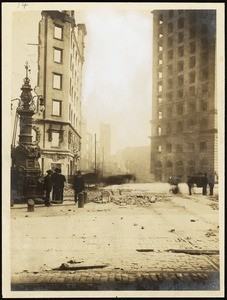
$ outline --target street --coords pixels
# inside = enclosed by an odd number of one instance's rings
[[[218,196],[203,196],[198,192],[190,197],[184,187],[182,193],[176,195],[169,193],[168,186],[164,184],[160,187],[149,184],[129,184],[118,186],[111,186],[106,188],[104,194],[101,190],[88,192],[88,202],[80,209],[74,202],[70,190],[66,192],[64,203],[47,207],[43,205],[36,205],[34,212],[27,212],[26,204],[16,205],[11,209],[11,265],[12,291],[29,290],[163,290],[207,290],[216,291],[220,290],[219,273],[219,233]]]

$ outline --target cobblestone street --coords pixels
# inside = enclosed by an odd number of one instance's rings
[[[67,196],[62,205],[53,205],[49,208],[42,205],[35,205],[35,212],[27,212],[26,205],[15,205],[11,210],[11,284],[12,291],[21,291],[44,290],[55,291],[73,290],[77,291],[142,290],[152,291],[179,290],[220,291],[219,264],[219,231],[218,202],[217,197],[206,197],[196,194],[190,197],[184,194],[175,195],[171,194],[157,194],[145,191],[125,189],[122,185],[121,189],[109,190],[109,198],[98,197],[101,192],[88,192],[89,201],[83,208],[79,208],[74,203],[71,196]]]

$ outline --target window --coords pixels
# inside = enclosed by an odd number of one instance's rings
[[[200,129],[202,130],[206,130],[208,127],[208,120],[206,119],[202,119],[200,123]]]
[[[173,96],[172,92],[170,92],[166,94],[166,97],[168,101],[172,101]]]
[[[196,21],[196,12],[194,11],[190,13],[189,18],[189,24],[194,24]]]
[[[173,69],[172,65],[168,65],[167,70],[169,76],[171,76],[173,73]]]
[[[189,38],[195,38],[196,36],[196,27],[191,27],[189,33]]]
[[[159,65],[162,65],[163,61],[161,58],[160,58],[158,62]]]
[[[188,143],[188,150],[190,151],[194,151],[195,149],[195,147],[194,143]]]
[[[193,68],[195,66],[196,62],[195,56],[191,57],[190,56],[189,63],[189,68]]]
[[[177,125],[177,133],[181,133],[183,130],[183,126],[181,122],[178,122]]]
[[[183,150],[182,145],[178,144],[176,146],[176,151],[179,152],[183,152]]]
[[[162,92],[162,83],[158,83],[158,92]]]
[[[163,14],[160,14],[159,17],[159,24],[162,24],[163,22]]]
[[[160,144],[158,147],[158,152],[160,153],[162,150],[162,148]]]
[[[196,124],[194,119],[189,119],[187,122],[188,131],[190,132],[194,132],[195,130],[195,124]]]
[[[183,105],[181,104],[182,105],[178,105],[177,109],[178,111],[178,115],[182,115],[183,113]]]
[[[167,42],[168,46],[168,47],[172,47],[173,45],[173,39],[170,37],[169,37]]]
[[[173,10],[170,10],[169,13],[169,18],[170,20],[173,16]]]
[[[163,115],[162,111],[159,111],[158,114],[158,119],[162,119]]]
[[[202,85],[202,93],[207,93],[208,91],[208,84],[206,83]]]
[[[54,48],[54,62],[61,63],[62,63],[62,50],[60,49]]]
[[[59,134],[60,136],[59,132],[52,132],[52,141],[51,146],[54,147],[59,147]]]
[[[208,47],[208,39],[207,38],[203,38],[202,40],[201,38],[201,43],[203,49],[204,47],[205,51]]]
[[[183,70],[184,66],[184,62],[183,61],[179,61],[178,64],[178,72],[184,71]]]
[[[210,53],[206,52],[202,54],[201,55],[201,65],[204,65],[208,63],[209,55],[209,54]]]
[[[169,51],[168,52],[168,59],[173,59],[173,51],[171,50]]]
[[[62,75],[60,74],[53,74],[53,88],[56,89],[62,89]]]
[[[195,113],[196,109],[195,103],[189,103],[188,109],[188,113],[192,114]]]
[[[177,91],[178,98],[183,98],[184,93],[183,90],[184,89],[181,89]]]
[[[158,98],[158,104],[161,104],[162,102],[162,97],[160,95]]]
[[[182,43],[184,40],[184,33],[182,32],[181,31],[178,35],[178,43]]]
[[[55,25],[54,30],[54,38],[59,39],[61,39],[62,41],[63,37],[63,28],[60,26]]]
[[[201,72],[201,79],[203,80],[207,80],[209,75],[208,69],[203,69]]]
[[[195,83],[196,73],[195,72],[191,72],[189,75],[189,82],[191,83]]]
[[[157,131],[159,136],[160,134],[161,136],[162,132],[161,125],[160,127],[159,125]]]
[[[182,86],[184,83],[184,79],[183,75],[179,75],[181,76],[178,76],[178,86]]]
[[[158,74],[158,78],[161,79],[163,74],[162,71],[159,71]]]
[[[168,79],[167,85],[168,89],[171,89],[172,87],[172,79]]]
[[[167,144],[166,147],[166,151],[169,153],[173,152],[172,151],[172,145],[171,144]]]
[[[190,86],[189,89],[189,94],[190,96],[194,96],[195,94],[195,86]]]
[[[182,57],[184,54],[184,47],[182,46],[178,48],[178,53],[179,57]]]
[[[178,21],[178,29],[182,29],[184,26],[184,18],[179,18]]]
[[[166,133],[169,134],[171,133],[171,125],[168,123],[166,126]]]
[[[196,49],[196,43],[195,42],[191,42],[190,45],[190,52],[191,54],[195,53]]]
[[[170,118],[171,118],[172,114],[172,107],[168,107],[167,110],[167,117]]]
[[[185,11],[181,10],[178,10],[178,15],[184,14],[182,13]]]
[[[208,107],[208,105],[207,101],[201,101],[200,104],[200,109],[203,111],[207,111]]]
[[[173,32],[173,25],[174,24],[170,23],[168,25],[168,32],[169,34]]]
[[[162,38],[163,36],[163,28],[161,28],[163,27],[159,28],[158,34],[159,32],[159,38]]]
[[[52,115],[57,116],[61,116],[61,101],[55,100],[53,100],[52,103]]]
[[[203,151],[207,149],[207,142],[203,141],[204,142],[200,142],[200,151]]]
[[[163,46],[161,45],[159,45],[158,50],[159,52],[163,51]]]

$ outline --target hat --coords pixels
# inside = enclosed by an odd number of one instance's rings
[[[53,173],[52,170],[48,170],[45,172],[49,174]]]

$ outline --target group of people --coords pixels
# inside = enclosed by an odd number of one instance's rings
[[[206,173],[202,176],[201,181],[202,189],[202,193],[203,195],[207,195],[207,186],[209,185],[210,196],[213,196],[214,182],[214,176],[212,175],[211,174],[208,178]],[[194,180],[192,176],[188,176],[187,184],[188,184],[189,191],[189,195],[192,195],[192,190],[194,186]]]
[[[54,173],[52,170],[46,170],[47,174],[44,178],[45,201],[45,205],[48,206],[49,206],[51,205],[50,196],[52,190],[52,201],[59,201],[63,203],[63,199],[64,183],[66,180],[65,176],[62,174],[61,173],[61,169],[57,168],[56,168]]]
[[[57,168],[56,168],[54,173],[51,169],[46,171],[47,175],[44,178],[45,201],[45,205],[48,207],[51,205],[50,196],[52,190],[52,201],[59,201],[63,203],[64,184],[66,180],[65,176],[61,173],[61,169]],[[76,203],[78,200],[78,194],[84,191],[85,187],[85,183],[81,173],[81,171],[77,171],[73,179],[74,199]]]

